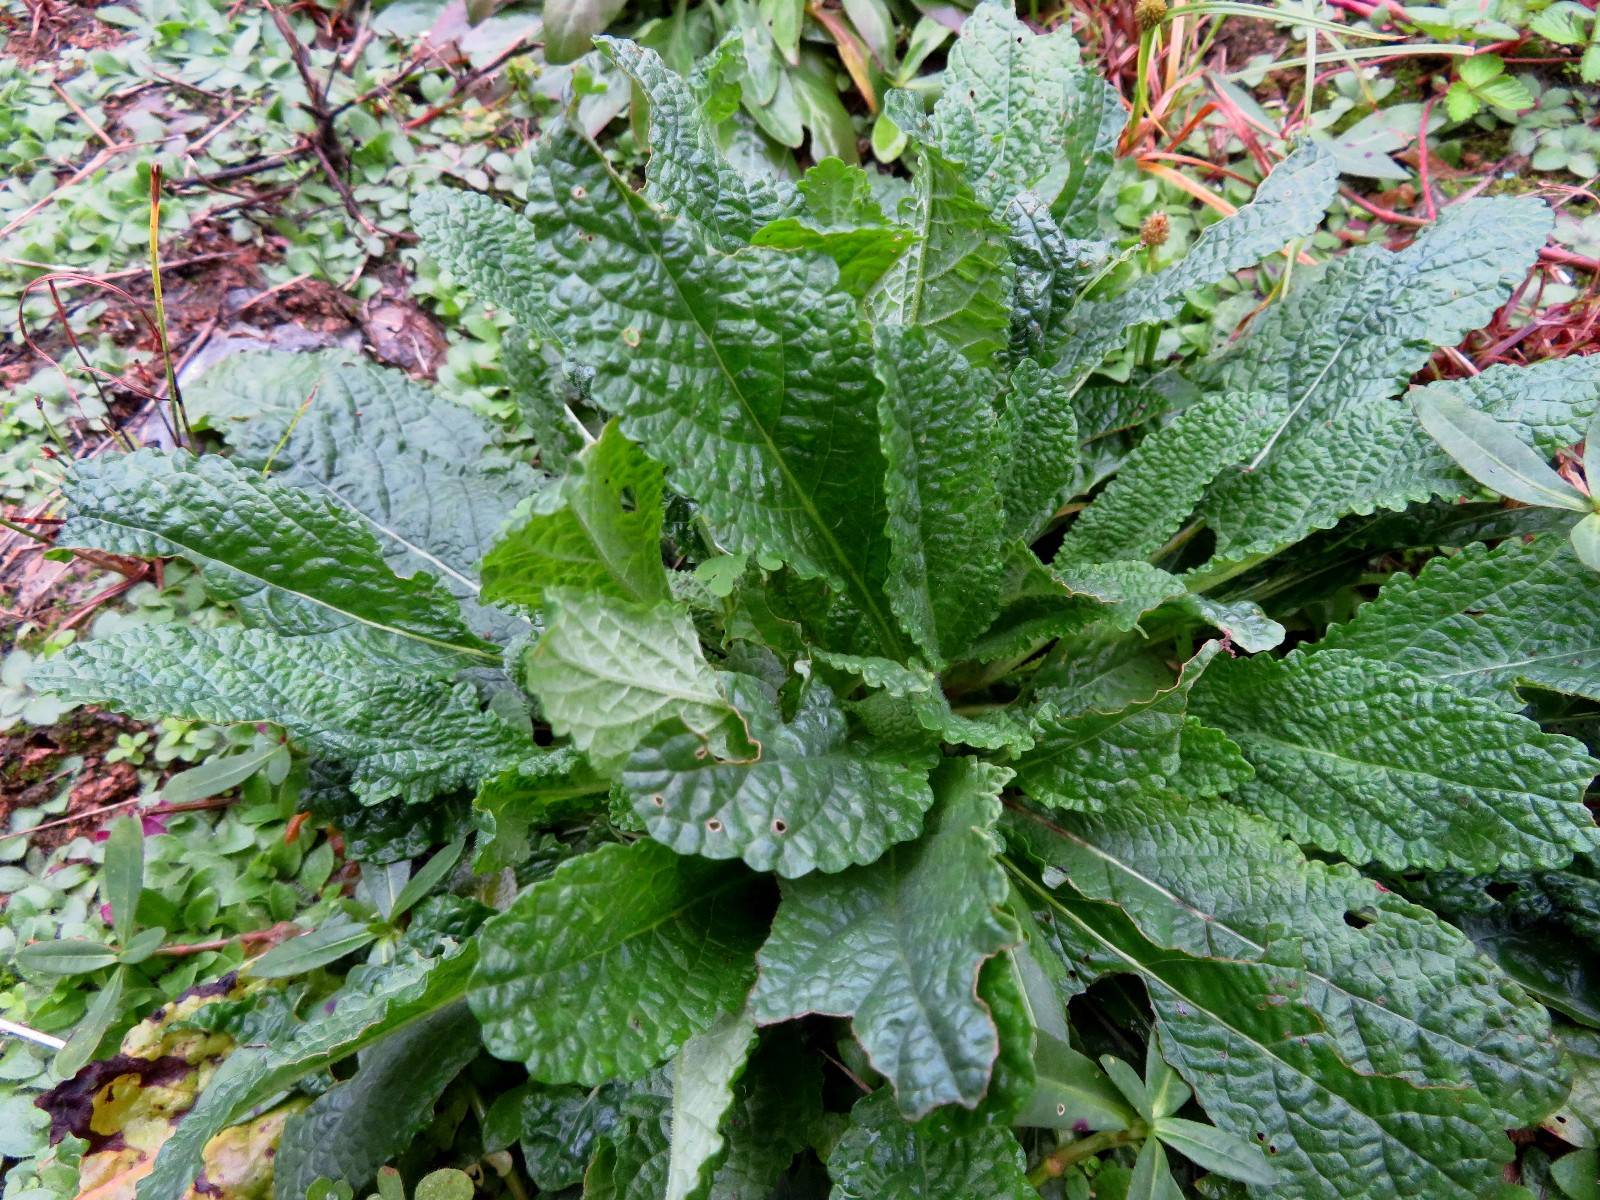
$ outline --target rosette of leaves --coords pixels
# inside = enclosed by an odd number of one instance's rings
[[[304,377],[228,436],[241,446],[280,446],[272,478],[222,458],[146,452],[76,470],[64,540],[125,553],[186,555],[240,614],[237,629],[100,639],[52,659],[35,678],[74,701],[281,726],[295,744],[343,767],[358,801],[428,810],[474,791],[477,887],[499,910],[358,975],[325,1018],[231,1057],[162,1152],[139,1200],[178,1200],[208,1138],[298,1081],[362,1051],[338,1092],[359,1117],[395,1100],[396,1085],[363,1084],[443,1013],[470,1016],[470,1044],[526,1073],[486,1109],[483,1148],[515,1148],[538,1189],[610,1196],[995,1197],[1124,1181],[1140,1197],[1244,1186],[1265,1197],[1498,1195],[1516,1147],[1503,1131],[1539,1122],[1565,1103],[1570,1085],[1546,1009],[1450,923],[1371,878],[1560,871],[1600,842],[1584,798],[1597,767],[1582,743],[1535,720],[1531,691],[1600,698],[1599,585],[1546,514],[1487,502],[1401,396],[1431,352],[1485,323],[1532,266],[1551,219],[1536,199],[1465,200],[1400,251],[1370,245],[1311,269],[1217,356],[1120,385],[1095,378],[1104,356],[1182,312],[1188,295],[1308,237],[1337,188],[1326,151],[1299,148],[1174,265],[1112,295],[1095,212],[1117,120],[1061,33],[1039,39],[1005,9],[986,5],[965,25],[938,105],[887,99],[913,165],[906,190],[825,159],[794,183],[742,171],[717,153],[705,76],[685,80],[637,45],[605,44],[644,98],[651,155],[642,191],[578,128],[547,131],[524,213],[451,190],[420,197],[413,212],[426,251],[520,323],[509,362],[549,475],[498,459],[483,430],[412,384],[358,365],[327,363],[303,417]],[[1580,439],[1600,396],[1600,362],[1573,359],[1429,386],[1552,450]],[[291,1124],[279,1179],[346,1175]],[[1358,599],[1373,559],[1458,548]],[[341,1154],[381,1118],[341,1124]]]

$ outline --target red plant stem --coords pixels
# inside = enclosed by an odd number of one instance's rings
[[[1429,97],[1423,108],[1420,125],[1418,146],[1419,154],[1419,179],[1421,192],[1429,223],[1437,219],[1437,207],[1431,190],[1428,148],[1428,137],[1432,109],[1438,98],[1436,95]]]
[[[1548,246],[1540,250],[1539,256],[1542,261],[1568,266],[1594,274],[1600,275],[1600,259],[1583,256],[1559,247]]]
[[[1421,228],[1429,224],[1426,220],[1397,212],[1391,209],[1385,208],[1361,196],[1348,187],[1340,187],[1341,196],[1373,216],[1388,223],[1411,228]]]

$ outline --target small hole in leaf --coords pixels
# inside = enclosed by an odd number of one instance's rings
[[[625,344],[631,348],[636,348],[640,345],[642,338],[641,332],[637,327],[629,326],[624,329],[621,336]]]
[[[1057,1104],[1057,1117],[1064,1116],[1067,1110],[1064,1103]]]
[[[652,803],[659,808],[664,807],[664,796],[661,794],[656,794],[651,797]]]
[[[1279,1152],[1275,1144],[1269,1144],[1267,1147],[1268,1154],[1274,1155]]]
[[[1373,924],[1373,918],[1365,913],[1360,911],[1351,910],[1346,912],[1343,917],[1344,923],[1352,928],[1363,929]]]
[[[723,825],[719,819],[713,818],[706,821],[706,828],[713,833],[721,832]]]
[[[1265,1142],[1266,1138],[1266,1134],[1261,1131],[1257,1131],[1255,1135],[1256,1139],[1260,1142]]]
[[[774,819],[771,827],[774,834],[781,835],[787,832],[788,827],[785,821],[781,819]]]
[[[574,185],[571,190],[571,195],[573,199],[581,201],[586,198],[587,193],[585,188],[580,185]]]
[[[698,760],[704,760],[709,754],[709,750],[706,746],[702,745],[695,749],[693,753],[693,757]]]
[[[628,486],[624,486],[619,493],[619,500],[622,510],[627,513],[637,512],[637,501],[633,489]]]

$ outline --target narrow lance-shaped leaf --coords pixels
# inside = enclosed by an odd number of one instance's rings
[[[432,576],[397,577],[385,562],[377,542],[361,521],[330,500],[265,480],[219,456],[142,450],[131,454],[86,460],[76,464],[64,488],[70,509],[58,543],[138,556],[182,556],[197,564],[211,596],[235,606],[248,623],[323,646],[346,646],[370,658],[426,669],[444,670],[497,658],[493,648],[467,631],[454,598]]]
[[[367,804],[396,795],[412,802],[473,784],[532,750],[528,738],[480,707],[474,688],[404,677],[350,650],[237,626],[206,630],[174,625],[92,640],[38,665],[30,677],[35,687],[77,702],[104,704],[146,719],[173,717],[224,724],[265,722],[279,725],[306,748],[343,762],[353,770],[351,789]]]
[[[827,260],[765,249],[720,255],[684,220],[673,220],[632,192],[608,167],[596,146],[570,130],[550,136],[530,208],[540,226],[550,269],[562,278],[551,297],[554,321],[579,355],[596,364],[591,393],[596,403],[619,414],[624,431],[666,467],[669,482],[695,500],[728,549],[774,555],[805,576],[821,576],[850,598],[880,645],[897,648],[901,639],[880,589],[886,562],[876,408],[879,386],[872,372],[871,345],[853,299],[832,289],[837,269]]]
[[[753,891],[757,879],[742,867],[680,856],[648,839],[628,845],[612,844],[566,862],[484,926],[470,1000],[492,1054],[524,1063],[536,1081],[599,1084],[611,1078],[638,1078],[723,1013],[737,1009],[754,975],[754,953],[763,928]]]
[[[1030,541],[1040,533],[1067,498],[1077,470],[1080,455],[1078,422],[1070,387],[1062,379],[1051,375],[1031,359],[1022,359],[1012,374],[1001,423],[1000,490],[1005,510],[1005,538]]]
[[[1230,393],[1204,397],[1178,414],[1171,423],[1147,435],[1123,463],[1115,478],[1097,495],[1067,531],[1057,562],[1087,562],[1111,560],[1152,558],[1179,532],[1213,479],[1227,467],[1250,458],[1263,447],[1272,429],[1273,404],[1261,396]]]
[[[834,875],[814,875],[785,883],[782,903],[759,957],[760,973],[750,1000],[751,1013],[764,1025],[815,1013],[852,1017],[855,1034],[876,1067],[892,1081],[901,1111],[915,1118],[944,1103],[974,1107],[985,1093],[999,1045],[994,1023],[975,992],[981,963],[1017,939],[996,909],[1005,898],[1005,877],[994,860],[998,794],[1010,772],[971,758],[946,759],[933,779],[937,801],[921,840],[889,849],[876,863]]]
[[[678,721],[667,721],[648,734],[629,759],[621,780],[632,808],[651,836],[679,852],[717,859],[742,858],[749,866],[791,878],[816,870],[834,872],[876,860],[890,844],[914,838],[934,797],[926,779],[933,755],[917,761],[900,750],[850,737],[844,716],[825,684],[809,683],[792,720],[782,722],[777,695],[751,677],[734,677],[734,699],[761,751],[754,761],[721,762],[707,751],[706,742]]]
[[[1586,513],[1590,511],[1589,499],[1559,476],[1542,457],[1492,416],[1469,407],[1453,396],[1425,393],[1419,396],[1414,409],[1422,426],[1466,472],[1484,486],[1504,496],[1531,505],[1563,508]]]
[[[1186,292],[1220,281],[1282,248],[1289,241],[1314,231],[1337,187],[1337,170],[1331,154],[1312,142],[1300,146],[1262,181],[1251,203],[1208,228],[1184,257],[1164,270],[1141,279],[1124,294],[1112,300],[1083,300],[1060,314],[1060,323],[1043,333],[1042,358],[1077,386],[1135,325],[1164,321],[1180,312]]]
[[[879,401],[886,480],[891,557],[887,591],[900,622],[936,664],[957,658],[975,636],[990,624],[999,607],[1004,512],[998,487],[1000,438],[991,399],[997,386],[992,374],[971,367],[956,350],[920,329],[881,328],[877,340],[878,373],[885,387]]]
[[[756,1042],[756,1029],[746,1014],[729,1014],[684,1044],[672,1066],[673,1083],[669,1165],[664,1200],[685,1200],[706,1195],[715,1167],[725,1152],[726,1142],[721,1129],[735,1101],[734,1087]]]
[[[252,352],[226,359],[184,390],[191,412],[201,406],[233,447],[235,464],[269,470],[273,479],[327,499],[349,512],[376,540],[389,567],[398,575],[433,574],[461,605],[468,627],[491,640],[505,642],[527,629],[524,621],[478,603],[480,559],[515,506],[543,485],[538,472],[497,452],[487,423],[467,409],[398,370],[327,353]],[[502,345],[508,364],[514,356],[515,337],[509,333]],[[541,453],[552,444],[541,434]]]
[[[1216,662],[1190,695],[1190,711],[1225,732],[1241,747],[1257,774],[1233,793],[1238,803],[1275,821],[1290,836],[1363,862],[1473,870],[1561,866],[1577,852],[1600,846],[1600,833],[1581,800],[1597,766],[1575,739],[1543,733],[1535,722],[1404,668],[1357,657],[1345,650],[1325,650],[1278,660],[1262,657]]]
[[[399,1156],[434,1115],[434,1107],[446,1087],[480,1051],[476,1024],[462,999],[381,1040],[365,1054],[356,1074],[319,1095],[310,1106],[289,1118],[273,1159],[273,1195],[276,1200],[305,1200],[309,1186],[319,1178],[339,1179],[355,1187],[369,1186],[379,1167]]]

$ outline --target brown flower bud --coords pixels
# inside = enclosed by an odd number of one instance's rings
[[[1134,12],[1136,26],[1141,33],[1147,33],[1160,25],[1168,10],[1167,0],[1136,0]]]
[[[1139,239],[1141,244],[1149,248],[1159,247],[1167,241],[1170,230],[1170,220],[1165,212],[1155,212],[1146,217],[1140,226]]]

